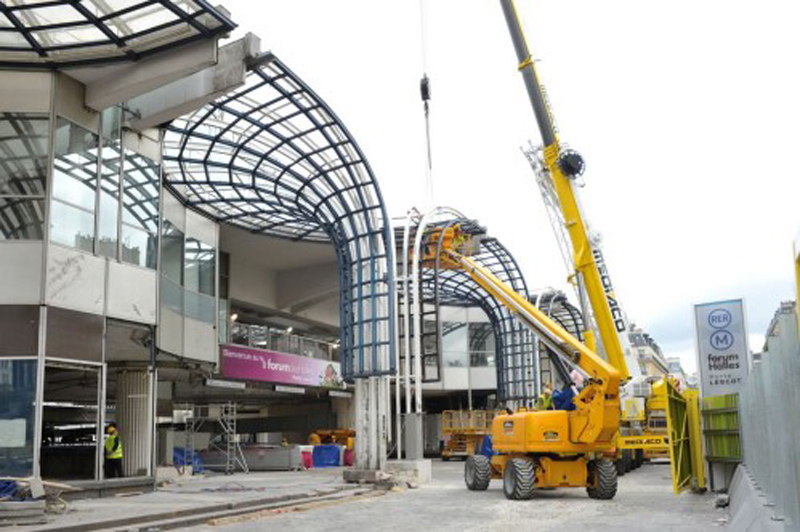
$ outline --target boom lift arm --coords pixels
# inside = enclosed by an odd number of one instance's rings
[[[597,262],[577,198],[574,181],[583,171],[585,165],[581,156],[573,150],[562,148],[536,69],[523,33],[513,0],[500,0],[518,60],[519,66],[544,145],[544,160],[551,177],[572,245],[575,267],[591,304],[606,356],[611,364],[619,373],[622,380],[628,380],[629,374],[619,334],[627,331],[619,331],[618,323],[625,323],[621,308],[617,304],[609,278],[604,276]]]
[[[619,396],[620,372],[559,325],[538,308],[485,268],[457,250],[472,249],[471,236],[461,233],[460,225],[434,231],[427,239],[423,259],[427,263],[435,262],[438,252],[440,267],[461,270],[468,274],[474,281],[508,309],[544,343],[557,354],[580,368],[589,375],[584,388],[574,400],[576,410],[570,418],[570,441],[575,444],[587,444],[612,441],[618,429],[619,417]]]

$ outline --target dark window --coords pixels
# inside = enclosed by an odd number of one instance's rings
[[[49,357],[102,362],[103,317],[96,315],[54,307],[47,307],[47,330],[46,355]]]
[[[33,474],[33,452],[35,428],[36,381],[37,369],[37,360],[0,360],[0,431],[4,435],[0,444],[0,460],[4,476],[27,477]]]
[[[39,307],[34,305],[0,305],[0,356],[34,356],[38,355],[39,319]]]
[[[122,361],[150,362],[150,347],[152,340],[151,331],[149,327],[108,319],[106,333],[106,347],[105,362]]]

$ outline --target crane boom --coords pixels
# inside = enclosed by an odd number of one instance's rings
[[[519,66],[544,145],[544,160],[553,182],[554,188],[563,213],[564,220],[572,245],[575,268],[580,276],[592,307],[599,334],[608,360],[624,380],[630,378],[624,352],[619,335],[626,333],[624,315],[618,303],[604,265],[598,263],[579,204],[574,186],[574,179],[582,173],[584,165],[581,156],[572,150],[562,150],[551,112],[546,102],[545,96],[520,23],[513,0],[500,0],[518,60]]]

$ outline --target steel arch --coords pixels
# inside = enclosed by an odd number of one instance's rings
[[[393,238],[381,193],[368,161],[346,127],[327,104],[291,70],[272,54],[265,54],[249,72],[245,85],[168,125],[164,143],[164,183],[191,208],[219,222],[228,223],[251,231],[298,241],[331,242],[336,251],[340,275],[341,362],[343,375],[348,379],[394,373],[394,319]]]

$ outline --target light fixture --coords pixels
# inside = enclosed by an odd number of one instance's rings
[[[286,334],[291,334],[293,332],[293,328],[294,327],[290,326],[286,329]]]
[[[233,323],[234,322],[238,319],[238,315],[237,313],[233,313],[232,315],[231,313],[230,319]]]

